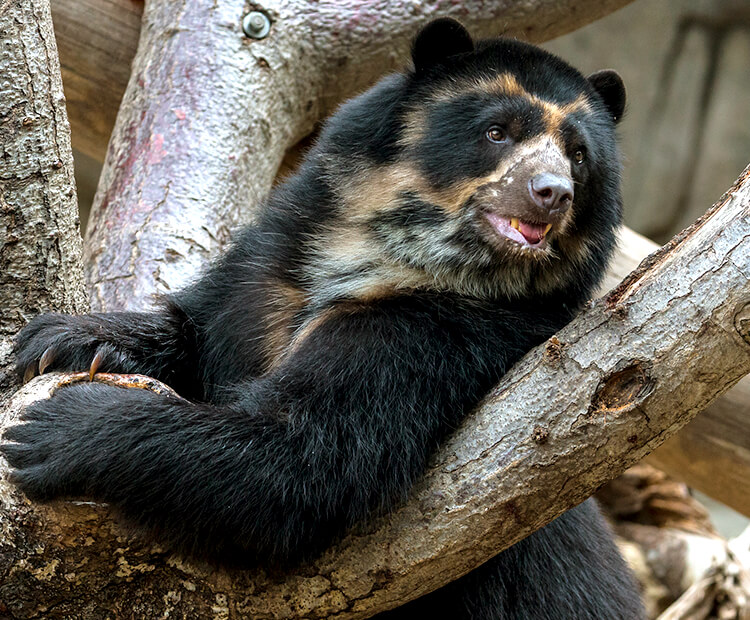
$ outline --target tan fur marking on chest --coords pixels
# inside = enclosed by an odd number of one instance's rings
[[[268,309],[264,316],[265,331],[264,350],[268,366],[271,368],[275,366],[292,339],[294,332],[293,322],[295,317],[308,303],[307,295],[299,289],[283,282],[276,282],[271,284],[267,290],[267,299]]]
[[[284,352],[284,356],[288,356],[294,354],[302,345],[313,332],[327,321],[334,319],[338,316],[341,311],[337,306],[333,306],[322,311],[318,314],[304,323],[293,335],[289,342],[287,347]]]
[[[301,326],[297,329],[285,350],[279,361],[283,360],[284,358],[292,355],[300,349],[308,338],[318,329],[326,323],[330,321],[334,321],[347,314],[352,314],[361,308],[361,304],[344,302],[327,307],[308,320]]]
[[[312,303],[325,304],[337,300],[359,301],[367,303],[377,299],[393,296],[407,290],[425,289],[434,284],[433,278],[423,271],[395,262],[385,261],[380,247],[367,233],[365,227],[355,223],[332,230],[318,241],[318,261],[311,273],[315,282],[311,290]]]

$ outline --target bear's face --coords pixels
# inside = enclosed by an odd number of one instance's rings
[[[614,128],[624,108],[624,90],[617,74],[608,70],[586,78],[556,57],[534,46],[503,39],[480,42],[477,48],[464,28],[452,20],[437,20],[421,31],[413,47],[414,72],[387,81],[343,110],[353,132],[333,136],[345,145],[332,158],[345,226],[340,240],[348,257],[365,256],[369,264],[378,264],[377,255],[397,266],[390,279],[397,286],[435,287],[483,297],[545,294],[574,283],[590,288],[589,279],[598,279],[614,244],[614,232],[620,221],[619,164]],[[378,278],[381,283],[388,268],[380,268]],[[580,278],[588,268],[591,278]]]
[[[574,184],[585,183],[589,138],[585,130],[585,116],[591,112],[587,99],[580,95],[571,101],[558,104],[528,92],[510,71],[452,84],[450,94],[439,91],[411,114],[417,118],[409,119],[405,143],[405,158],[413,162],[432,190],[445,196],[440,205],[458,222],[465,233],[471,228],[477,238],[471,241],[468,234],[463,234],[465,251],[477,244],[488,252],[506,255],[509,260],[538,260],[552,253],[551,239],[565,234],[571,222],[575,191]]]

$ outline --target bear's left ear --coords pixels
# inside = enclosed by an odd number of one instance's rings
[[[462,24],[452,18],[441,18],[433,21],[424,26],[417,35],[412,45],[412,57],[416,71],[419,72],[438,64],[445,59],[451,56],[472,51],[474,50],[474,44],[469,33]]]
[[[621,119],[623,115],[626,101],[626,93],[623,81],[619,74],[615,70],[608,69],[598,71],[590,75],[587,79],[602,98],[603,101],[610,113],[614,122],[618,123]]]

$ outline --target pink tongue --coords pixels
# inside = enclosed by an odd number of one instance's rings
[[[541,225],[529,223],[523,221],[519,221],[519,230],[529,244],[536,244],[544,238],[546,225],[541,224]]]

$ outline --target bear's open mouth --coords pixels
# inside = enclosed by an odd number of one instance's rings
[[[527,248],[542,249],[546,244],[546,236],[552,228],[552,223],[538,223],[525,221],[515,217],[510,218],[501,216],[491,212],[486,212],[485,216],[492,227],[498,234],[511,240]]]

